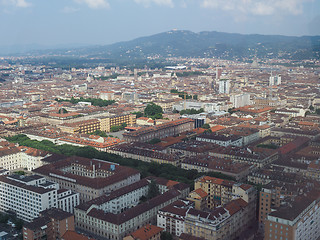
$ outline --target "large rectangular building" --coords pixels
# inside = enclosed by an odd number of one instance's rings
[[[98,118],[100,122],[100,130],[102,131],[109,132],[111,131],[111,127],[115,126],[119,126],[123,124],[125,124],[129,126],[134,126],[132,125],[136,124],[136,115],[132,114],[123,114],[119,115],[116,115],[99,118]]]
[[[1,194],[0,199],[0,212],[14,212],[17,216],[17,217],[29,222],[38,217],[40,212],[53,207],[58,208],[59,206],[63,210],[67,210],[72,213],[74,207],[79,204],[79,194],[69,191],[64,195],[58,194],[59,184],[47,181],[44,177],[37,175],[30,176],[14,175],[7,175],[5,176],[0,176],[0,190]]]
[[[191,131],[194,127],[194,120],[193,120],[185,118],[184,119],[180,119],[166,123],[160,124],[161,125],[152,126],[140,129],[136,131],[130,132],[125,132],[123,135],[124,140],[128,142],[147,142],[155,138],[160,139],[171,136],[174,136],[179,134],[183,132]]]
[[[138,181],[140,180],[140,175],[139,171],[131,168],[121,166],[117,164],[101,160],[84,158],[75,156],[64,158],[55,162],[43,166],[32,171],[45,177],[54,182],[59,183],[60,187],[66,189],[70,189],[80,194],[80,202],[85,202],[93,199]]]
[[[156,222],[156,215],[158,210],[170,204],[180,198],[186,197],[189,192],[189,185],[171,181],[168,188],[168,181],[167,181],[156,178],[155,180],[159,189],[160,194],[144,202],[140,203],[141,197],[146,197],[152,180],[150,179],[145,179],[113,192],[111,194],[103,196],[77,206],[75,210],[76,226],[82,231],[90,233],[98,238],[120,240],[131,232],[134,231],[148,223],[155,224]],[[163,180],[166,184],[161,186]],[[167,188],[167,191],[163,192],[161,191]]]

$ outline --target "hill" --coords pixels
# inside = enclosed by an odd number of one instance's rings
[[[190,31],[176,30],[165,32],[124,42],[101,46],[96,46],[43,50],[36,50],[27,54],[32,55],[44,54],[48,56],[61,56],[88,58],[114,61],[120,59],[133,60],[152,58],[179,57],[213,57],[217,58],[238,60],[251,59],[256,56],[259,58],[280,58],[296,60],[309,59],[320,59],[320,36],[306,36],[298,37],[275,35],[243,34],[227,33],[212,31],[196,33]]]
[[[169,31],[150,36],[138,38],[131,41],[117,43],[109,45],[75,49],[69,53],[80,55],[87,55],[88,57],[109,58],[126,58],[135,59],[151,57],[213,57],[227,59],[235,59],[252,58],[256,56],[260,58],[283,58],[296,60],[307,59],[319,59],[320,55],[320,36],[311,36],[295,37],[275,35],[257,35],[259,34],[249,35],[228,33],[216,32],[204,32],[196,33],[189,31]]]

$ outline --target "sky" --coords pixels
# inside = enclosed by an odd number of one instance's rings
[[[80,44],[87,45],[97,44],[101,45],[130,40],[143,36],[147,36],[175,29],[182,30],[189,30],[194,32],[211,31],[251,34],[276,34],[293,36],[312,35],[320,35],[320,0],[0,0],[0,47],[6,46],[32,44],[39,44],[47,46]]]

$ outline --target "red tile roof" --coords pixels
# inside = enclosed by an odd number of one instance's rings
[[[81,234],[79,234],[73,231],[67,230],[69,231],[65,231],[67,232],[63,235],[61,240],[96,240],[92,238],[88,238],[88,237]]]
[[[147,240],[151,239],[156,235],[163,231],[163,228],[160,228],[160,227],[148,224],[148,225],[142,227],[138,229],[134,232],[130,234],[134,239],[141,240]]]

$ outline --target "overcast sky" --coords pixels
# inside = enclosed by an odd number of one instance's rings
[[[35,44],[52,45],[78,43],[83,44],[106,44],[123,41],[167,31],[172,29],[189,30],[196,32],[205,31],[216,31],[238,33],[276,34],[297,36],[306,35],[320,35],[320,0],[0,0],[0,46],[19,44]]]

